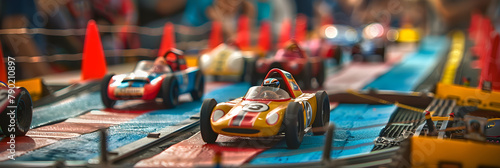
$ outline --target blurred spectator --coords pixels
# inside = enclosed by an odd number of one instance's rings
[[[57,0],[23,0],[21,1],[9,0],[7,1],[2,1],[2,28],[7,29],[26,28],[30,29],[35,28],[58,29],[74,29],[85,28],[88,20],[93,19],[101,25],[105,24],[110,25],[137,25],[137,18],[134,5],[131,0],[93,0],[89,1],[85,0],[61,1]],[[66,36],[38,34],[11,34],[2,36],[3,45],[6,46],[6,53],[10,56],[38,56],[60,54],[72,54],[81,53],[83,48],[83,36],[78,36],[72,35]],[[55,62],[20,63],[18,69],[21,73],[17,78],[29,78],[56,72],[80,68],[80,62],[74,61],[59,61]],[[112,49],[135,48],[139,47],[138,39],[136,34],[132,33],[120,32],[122,33],[103,33],[102,39],[104,49],[112,50]],[[109,63],[116,63],[120,62],[120,58],[108,59]]]
[[[255,8],[251,2],[244,0],[214,0],[212,6],[208,7],[206,11],[209,18],[213,21],[217,21],[222,23],[223,31],[227,38],[234,38],[236,33],[237,25],[237,20],[240,15],[244,15],[249,17],[252,26],[253,21],[252,21],[255,17]]]
[[[40,28],[44,27],[45,21],[41,16],[34,1],[30,0],[24,0],[20,1],[12,0],[2,1],[2,29],[32,28]],[[47,54],[46,47],[46,40],[43,35],[11,34],[2,36],[2,43],[5,47],[6,56],[34,56],[45,55]],[[47,63],[18,63],[16,70],[16,79],[29,78],[53,72]]]

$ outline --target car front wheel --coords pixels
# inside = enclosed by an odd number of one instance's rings
[[[106,75],[101,82],[101,96],[102,102],[106,108],[113,108],[113,107],[116,102],[116,100],[113,100],[109,98],[108,93],[109,83],[112,78],[115,75],[113,74],[108,74],[110,75]]]
[[[176,80],[175,76],[168,76],[163,80],[162,87],[162,92],[163,104],[168,108],[174,108],[178,103],[179,89],[177,79]]]
[[[284,124],[286,129],[285,130],[285,137],[287,146],[291,149],[295,149],[299,148],[301,143],[304,136],[304,126],[303,111],[302,107],[299,103],[295,102],[291,102],[288,106],[286,110],[285,116],[285,120]]]
[[[200,112],[200,130],[203,141],[207,143],[215,143],[216,140],[218,136],[218,134],[213,131],[211,124],[211,117],[213,110],[217,104],[216,100],[214,99],[206,99],[205,101],[204,99]]]

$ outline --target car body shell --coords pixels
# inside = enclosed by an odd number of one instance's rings
[[[198,61],[198,65],[203,73],[203,74],[207,75],[238,76],[243,75],[245,71],[245,60],[250,59],[254,57],[251,51],[242,51],[237,47],[223,43],[206,53],[200,56]]]
[[[300,89],[290,73],[277,69],[272,69],[265,78],[276,77],[281,78],[283,87],[290,96],[289,98],[279,99],[246,99],[243,97],[235,99],[231,101],[217,104],[213,110],[210,120],[212,128],[216,133],[231,136],[254,137],[265,137],[279,135],[283,130],[282,125],[284,121],[288,104],[292,102],[297,102],[303,106],[302,111],[304,122],[304,128],[311,126],[314,121],[317,109],[316,97],[314,93],[303,93]],[[219,110],[224,113],[222,117],[215,116]]]
[[[256,72],[262,74],[267,72],[273,68],[279,68],[289,72],[294,75],[300,75],[305,69],[307,63],[311,64],[310,70],[308,75],[314,76],[318,76],[321,69],[319,64],[322,64],[322,57],[310,57],[300,48],[296,42],[292,42],[297,51],[291,51],[285,48],[278,50],[274,56],[270,58],[261,58],[256,61]],[[275,67],[277,63],[280,67]]]
[[[154,63],[151,61],[143,60],[138,63],[135,70],[131,73],[116,75],[113,76],[109,83],[108,92],[108,97],[113,100],[129,100],[133,99],[152,100],[159,96],[158,95],[161,89],[163,81],[167,76],[175,76],[177,80],[179,88],[179,94],[189,93],[195,89],[196,72],[200,69],[192,67],[182,70],[172,72],[168,66],[166,71],[162,73],[149,72],[145,69],[141,69],[145,64],[150,65]]]

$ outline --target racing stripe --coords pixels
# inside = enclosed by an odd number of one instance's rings
[[[242,120],[240,124],[241,127],[253,127],[254,124],[256,119],[260,113],[261,112],[246,112],[246,114]]]
[[[241,110],[243,111],[241,111],[235,116],[233,118],[231,122],[231,125],[234,126],[240,126],[243,119],[247,113],[248,112]]]
[[[98,134],[92,133],[100,128],[106,128],[111,127],[108,141],[111,141],[113,145],[110,149],[122,146],[133,141],[144,137],[149,132],[154,132],[154,129],[159,129],[165,127],[165,125],[173,125],[183,120],[174,115],[164,114],[161,112],[172,112],[179,111],[179,115],[190,116],[189,112],[196,112],[196,109],[190,110],[182,109],[182,106],[190,109],[193,107],[200,106],[201,102],[186,102],[175,109],[161,110],[151,110],[163,107],[156,107],[157,103],[145,103],[140,100],[132,100],[116,106],[116,109],[94,110],[84,114],[71,118],[59,123],[40,127],[30,130],[26,136],[16,137],[16,147],[15,159],[28,161],[37,160],[53,160],[60,159],[71,160],[82,159],[84,160],[92,158],[96,155],[93,151],[97,151],[98,144],[95,140]],[[207,83],[204,97],[208,96],[216,98],[220,100],[224,98],[218,89],[225,89],[228,83],[217,82],[219,83]],[[7,160],[10,154],[7,150],[9,147],[7,143],[10,138],[3,138],[0,142],[0,162]],[[155,118],[162,114],[176,119],[165,121],[151,121]],[[94,96],[87,96],[84,100],[94,99]],[[150,125],[144,126],[146,121],[151,122]],[[196,103],[200,104],[195,106],[191,105]],[[181,114],[180,111],[187,111]],[[133,130],[128,133],[127,130]],[[69,151],[65,153],[60,151]],[[243,87],[248,88],[245,84]],[[43,150],[35,150],[41,148]],[[91,147],[87,146],[89,143]],[[135,130],[140,129],[140,131]]]

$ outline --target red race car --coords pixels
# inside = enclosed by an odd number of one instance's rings
[[[274,68],[282,69],[291,73],[292,75],[297,77],[300,87],[306,89],[312,89],[313,77],[318,83],[318,87],[321,87],[325,79],[325,72],[323,62],[321,57],[310,57],[301,49],[296,41],[292,40],[288,42],[285,48],[281,49],[277,51],[274,57],[258,59],[256,62],[251,82],[253,84],[258,84],[260,80],[264,78],[265,74],[270,70]]]

